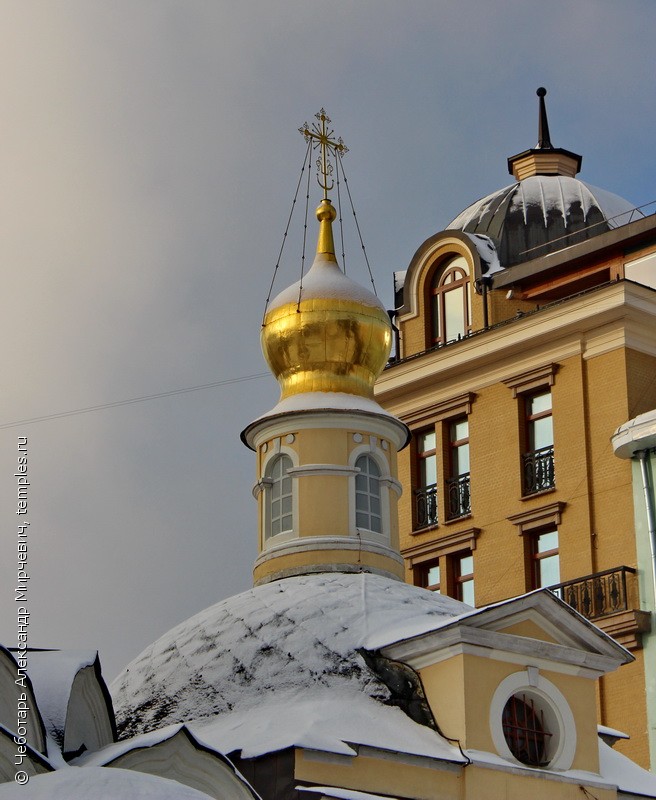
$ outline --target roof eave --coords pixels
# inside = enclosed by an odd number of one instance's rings
[[[565,266],[575,266],[577,262],[594,257],[610,248],[628,247],[643,237],[647,237],[650,233],[656,235],[656,213],[605,232],[577,244],[568,246],[540,257],[508,267],[492,275],[492,288],[500,289],[514,285],[520,285],[525,281],[530,280],[545,272]]]

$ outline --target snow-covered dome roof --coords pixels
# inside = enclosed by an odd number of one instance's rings
[[[501,265],[506,267],[588,239],[626,222],[634,208],[632,204],[616,195],[589,185],[577,178],[564,175],[539,175],[533,175],[495,192],[475,202],[456,217],[446,228],[490,237],[496,246]]]
[[[391,691],[368,664],[360,650],[366,650],[370,639],[380,641],[388,630],[393,640],[433,627],[473,609],[457,600],[373,574],[322,573],[284,579],[259,586],[223,601],[185,621],[154,642],[120,674],[111,686],[119,728],[123,735],[132,735],[171,723],[208,718],[226,711],[246,710],[279,693],[300,692],[308,688],[358,691],[383,703],[395,703]]]

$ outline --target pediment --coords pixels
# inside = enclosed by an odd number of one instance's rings
[[[484,657],[526,665],[537,664],[565,672],[597,676],[614,670],[634,659],[628,651],[550,592],[541,590],[476,610],[449,621],[438,628],[384,647],[382,651],[385,655],[408,664],[414,668],[420,668],[464,652]]]

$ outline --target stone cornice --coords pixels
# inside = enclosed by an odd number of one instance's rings
[[[429,389],[438,403],[460,392],[477,391],[488,385],[501,382],[519,373],[576,355],[588,358],[634,343],[640,344],[639,350],[656,356],[656,341],[653,336],[653,328],[656,321],[655,291],[625,280],[572,299],[517,318],[446,347],[395,364],[383,372],[376,385],[376,399],[404,417],[412,412],[415,406],[394,405],[395,397],[404,398],[413,390]]]

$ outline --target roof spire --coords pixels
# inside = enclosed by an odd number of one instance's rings
[[[539,119],[538,140],[537,149],[553,149],[550,139],[549,129],[546,109],[545,98],[547,91],[544,87],[539,87],[536,92],[536,93],[539,98]]]
[[[320,224],[317,246],[317,254],[328,254],[334,256],[335,252],[332,231],[332,223],[336,217],[336,212],[327,194],[334,187],[333,173],[334,169],[332,159],[337,158],[348,151],[341,137],[333,138],[334,130],[329,127],[331,121],[323,108],[314,116],[319,122],[309,125],[306,121],[299,131],[307,141],[312,143],[312,148],[319,151],[316,163],[317,171],[317,181],[323,190],[323,198],[315,213]]]
[[[508,159],[508,171],[519,181],[538,175],[575,177],[580,170],[582,160],[581,156],[565,149],[554,147],[551,142],[546,110],[545,97],[548,91],[543,87],[539,87],[536,92],[539,99],[539,113],[538,142],[535,148],[524,151]]]

